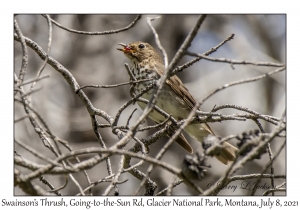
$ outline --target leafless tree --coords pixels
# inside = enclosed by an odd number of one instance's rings
[[[14,172],[15,195],[199,195],[285,195],[286,173],[286,159],[285,155],[286,135],[285,66],[286,46],[285,15],[31,15],[17,14],[14,19],[15,61],[14,79],[15,125],[14,143],[15,141]],[[160,81],[159,86],[171,75],[178,75],[198,101],[196,106],[205,111],[192,110],[190,117],[179,122],[153,104],[148,105],[150,110],[155,109],[168,119],[159,125],[154,125],[147,121],[147,110],[136,109],[135,101],[150,102],[139,97],[142,93],[132,99],[129,93],[130,85],[139,81],[129,81],[127,60],[117,49],[117,43],[128,43],[139,40],[146,41],[161,50],[166,66],[165,78]],[[197,153],[190,155],[173,143],[187,123],[209,123],[220,137],[207,138],[203,145],[191,139],[189,141]],[[222,165],[210,156],[216,154],[224,141],[229,141],[238,147],[237,160],[226,166]],[[171,124],[177,131],[169,137]]]

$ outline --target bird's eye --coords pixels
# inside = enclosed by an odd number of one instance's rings
[[[141,49],[145,48],[145,45],[143,44],[139,44],[139,46],[137,46]]]

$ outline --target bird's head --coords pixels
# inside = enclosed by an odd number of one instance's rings
[[[162,59],[161,57],[151,45],[147,43],[139,41],[128,44],[118,43],[124,48],[117,48],[117,50],[121,51],[133,62],[139,62],[137,63],[148,61],[155,60],[155,61],[163,63]]]

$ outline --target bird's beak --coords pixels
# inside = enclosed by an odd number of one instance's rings
[[[123,46],[123,48],[118,48],[116,49],[125,53],[129,53],[133,51],[132,50],[128,45],[123,43],[119,43],[119,45]]]

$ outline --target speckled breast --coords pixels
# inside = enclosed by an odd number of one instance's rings
[[[131,68],[131,71],[136,80],[153,79],[157,80],[159,77],[158,73],[154,70],[149,69],[148,66],[141,66],[135,63],[134,63]],[[152,84],[153,82],[153,80],[149,80],[149,81],[140,82],[136,84],[132,85],[132,89],[134,92],[134,94],[138,94],[148,86]],[[148,99],[152,92],[152,89],[142,96],[147,99]]]

